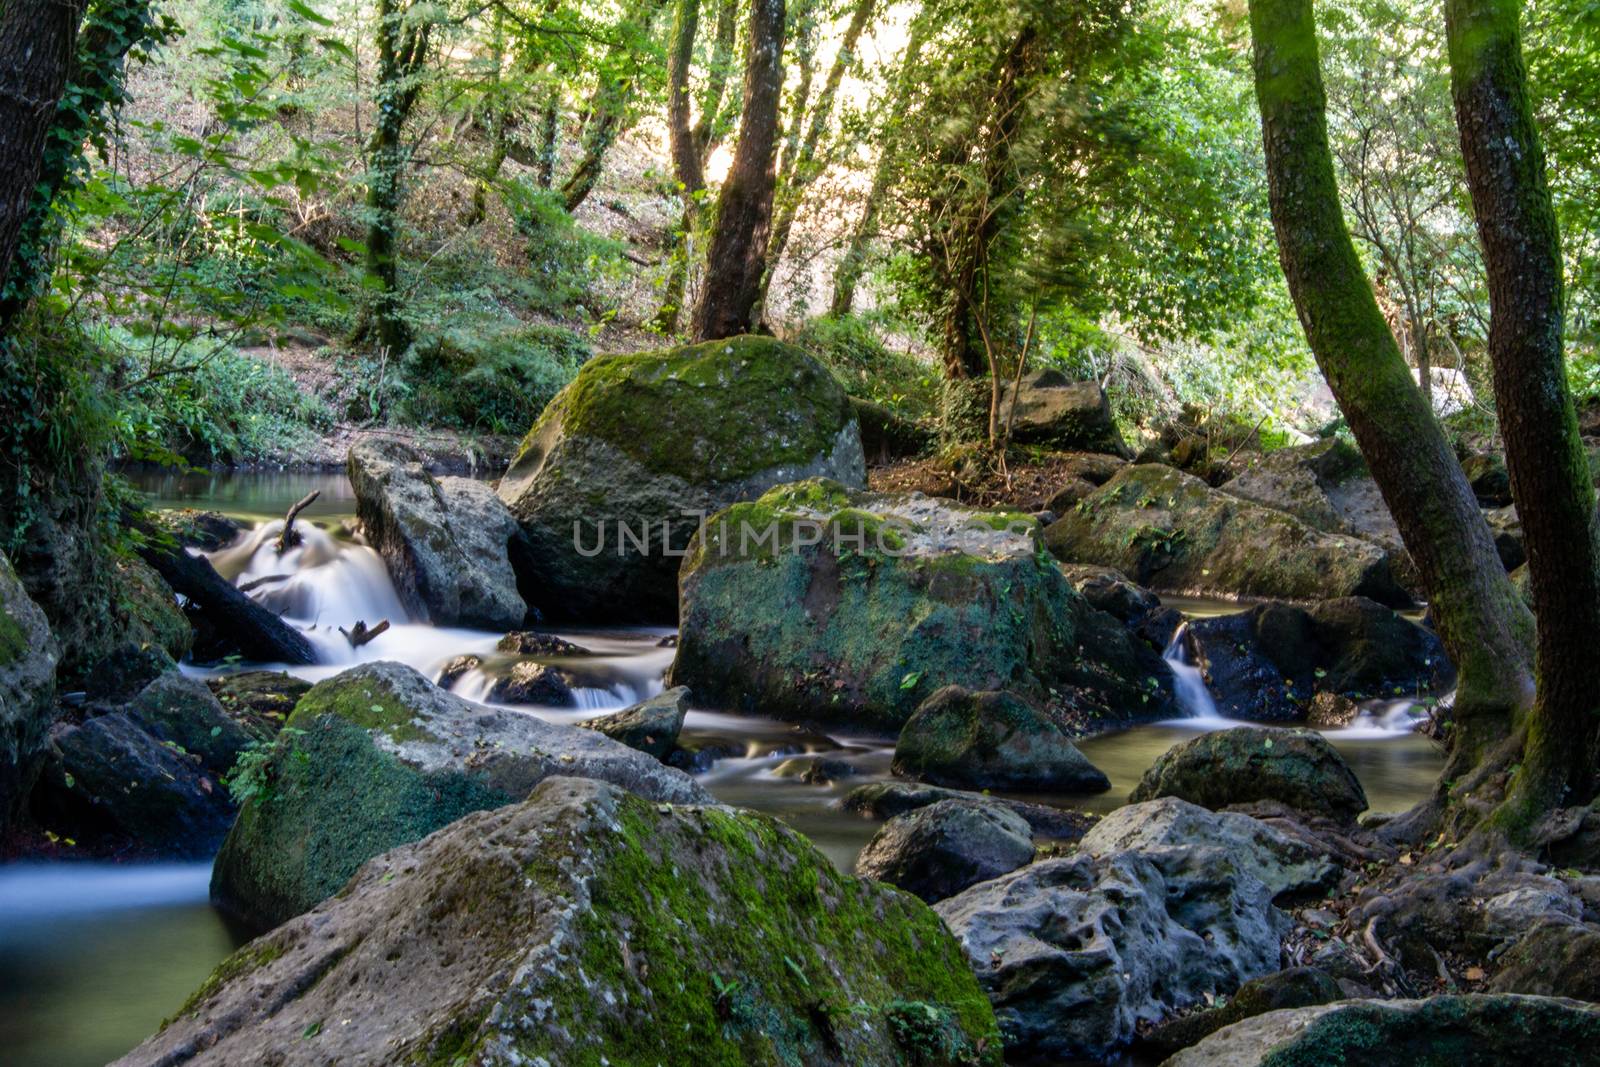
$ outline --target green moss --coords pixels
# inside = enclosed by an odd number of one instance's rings
[[[512,467],[525,456],[553,420],[559,420],[566,435],[603,440],[653,472],[677,475],[692,484],[731,483],[783,465],[807,464],[832,451],[835,438],[851,417],[848,399],[830,373],[804,352],[766,337],[748,336],[664,351],[600,356],[587,363],[572,384],[558,396],[528,435]]]
[[[248,943],[222,961],[190,996],[174,1015],[164,1020],[158,1028],[163,1031],[175,1021],[203,1004],[223,986],[267,966],[283,955],[284,948],[269,936]]]
[[[303,721],[331,714],[364,729],[381,731],[396,743],[415,741],[438,741],[437,737],[420,725],[401,697],[386,686],[373,685],[368,679],[343,679],[337,677],[315,686],[300,699],[286,726],[303,727]]]

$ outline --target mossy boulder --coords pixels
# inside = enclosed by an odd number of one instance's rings
[[[1314,967],[1295,967],[1246,982],[1231,999],[1212,1008],[1166,1022],[1141,1039],[1140,1049],[1168,1056],[1191,1046],[1226,1026],[1273,1011],[1324,1004],[1341,999],[1343,995],[1337,981],[1327,973]]]
[[[57,714],[55,702],[55,673],[59,652],[44,613],[28,596],[6,556],[0,553],[0,831],[4,831],[21,812],[44,755],[49,729]]]
[[[1132,803],[1172,796],[1211,809],[1262,801],[1277,801],[1304,812],[1352,820],[1368,806],[1363,788],[1345,760],[1322,736],[1313,730],[1238,727],[1207,733],[1172,747],[1158,759],[1131,794]]]
[[[1100,817],[1091,813],[974,792],[903,781],[877,781],[858,786],[838,802],[839,809],[868,818],[885,820],[947,800],[953,800],[992,805],[1018,815],[1028,824],[1035,837],[1061,843],[1076,842]]]
[[[152,525],[173,538],[180,546],[213,553],[237,541],[243,529],[237,521],[219,512],[186,508],[157,509],[147,513]]]
[[[401,442],[368,439],[349,449],[346,469],[357,499],[357,514],[367,540],[382,557],[401,598],[412,615],[438,625],[504,630],[520,626],[529,612],[519,592],[513,557],[521,561],[524,543],[518,524],[491,488],[483,482],[455,477],[437,478],[426,469],[423,455]]]
[[[260,737],[229,714],[204,681],[173,671],[152,680],[125,708],[154,736],[195,756],[219,780],[231,771],[241,753]]]
[[[152,645],[163,650],[175,661],[182,660],[189,652],[194,642],[194,629],[178,604],[176,594],[155,569],[136,557],[121,557],[113,563],[113,577],[120,634],[126,645],[134,647]]]
[[[653,804],[607,783],[553,777],[516,805],[474,814],[417,844],[398,848],[368,862],[338,897],[243,948],[223,964],[161,1031],[118,1062],[119,1067],[234,1062],[364,1065],[423,1064],[629,1065],[702,1064],[708,1067],[1000,1067],[1001,1049],[993,1013],[954,940],[929,908],[908,894],[840,874],[808,841],[770,817],[718,807]]]
[[[1074,381],[1057,369],[1049,368],[1026,373],[1017,387],[1009,379],[1001,385],[1000,410],[1003,422],[1009,418],[1012,442],[1063,451],[1101,452],[1121,457],[1132,455],[1115,423],[1106,394],[1097,381]],[[992,384],[988,378],[946,381],[942,405],[943,435],[947,441],[968,443],[987,439]]]
[[[1578,923],[1556,913],[1547,921],[1524,933],[1498,960],[1499,968],[1489,986],[1493,991],[1563,997],[1600,1003],[1600,930],[1592,925]]]
[[[1231,1025],[1165,1061],[1164,1067],[1393,1067],[1502,1067],[1507,1064],[1600,1065],[1600,1008],[1570,1000],[1510,995],[1444,995],[1421,1000],[1351,1000],[1318,1006],[1274,1011]]]
[[[311,683],[281,671],[243,671],[208,679],[206,683],[228,714],[260,738],[274,736],[287,720],[299,700],[312,687]]]
[[[1170,710],[1170,675],[1155,652],[1077,594],[1039,544],[1037,522],[1022,513],[981,511],[926,497],[855,493],[823,479],[776,488],[758,500],[734,505],[712,517],[682,569],[680,642],[670,682],[689,686],[706,705],[794,720],[838,723],[896,733],[922,701],[946,685],[1013,692],[1038,703],[1068,728],[1157,716]]]
[[[677,569],[702,516],[790,481],[822,475],[859,488],[866,481],[857,417],[844,391],[824,367],[802,351],[769,338],[749,336],[657,352],[602,356],[590,361],[549,406],[527,436],[498,489],[531,541],[530,594],[549,618],[615,619],[619,609],[644,620],[670,620],[677,616]]]
[[[1127,467],[1050,526],[1044,533],[1045,544],[1064,562],[1114,567],[1141,584],[1164,591],[1228,597],[1247,596],[1306,600],[1360,595],[1390,606],[1408,606],[1413,600],[1397,581],[1391,555],[1380,546],[1357,537],[1320,531],[1289,514],[1212,488],[1202,480],[1167,466],[1146,464]]]
[[[894,773],[945,787],[1040,792],[1098,793],[1110,788],[1109,779],[1086,759],[1046,714],[1007,692],[973,692],[952,684],[934,693],[917,709],[902,730],[895,748]]]
[[[312,907],[340,889],[362,863],[380,852],[418,839],[471,812],[515,803],[545,778],[556,775],[602,778],[657,802],[706,802],[710,797],[686,775],[592,731],[549,724],[530,715],[471,704],[441,690],[409,667],[386,662],[362,665],[316,685],[301,700],[276,741],[271,760],[251,777],[238,819],[224,843],[213,872],[213,896],[223,908],[257,929],[275,925]]]

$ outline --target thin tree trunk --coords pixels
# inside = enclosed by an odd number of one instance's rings
[[[475,183],[471,202],[462,219],[463,227],[474,228],[483,221],[487,213],[489,194],[509,153],[508,128],[509,124],[508,103],[503,95],[502,70],[504,63],[504,47],[503,10],[497,7],[494,11],[491,48],[494,65],[489,96],[490,120],[490,152]]]
[[[633,56],[635,67],[622,77],[602,82],[595,90],[591,98],[583,133],[583,151],[578,163],[561,188],[565,208],[570,213],[575,212],[592,192],[603,172],[606,156],[624,129],[638,85],[637,56]],[[648,33],[662,6],[662,0],[645,0],[626,12],[617,31],[624,35],[636,24]],[[631,46],[625,41],[611,46],[608,67],[629,58]]]
[[[689,82],[698,27],[699,0],[677,0],[668,59],[668,123],[670,146],[681,199],[680,219],[670,236],[667,251],[668,272],[661,306],[656,314],[655,325],[664,334],[675,333],[687,284],[690,236],[698,218],[698,196],[704,185],[701,155],[691,123]]]
[[[1353,431],[1427,589],[1437,630],[1459,671],[1455,747],[1446,777],[1476,763],[1481,753],[1509,733],[1513,716],[1532,701],[1530,654],[1533,620],[1510,584],[1474,496],[1447,440],[1424,400],[1378,306],[1345,226],[1327,136],[1324,96],[1311,0],[1251,0],[1249,7],[1254,40],[1256,90],[1262,118],[1271,208],[1282,266],[1311,349]]]
[[[1563,362],[1563,281],[1558,226],[1547,183],[1545,159],[1528,95],[1516,0],[1446,0],[1445,9],[1454,101],[1469,186],[1488,277],[1491,313],[1488,343],[1499,419],[1513,494],[1524,533],[1537,626],[1536,669],[1539,690],[1527,722],[1522,767],[1495,822],[1516,837],[1524,837],[1534,820],[1557,805],[1586,803],[1595,795],[1600,743],[1600,692],[1593,680],[1595,639],[1600,630],[1600,546],[1596,539],[1595,494]]]
[[[712,340],[744,333],[750,329],[752,312],[758,299],[773,206],[779,109],[783,79],[782,58],[785,23],[785,0],[752,0],[749,24],[744,85],[744,104],[739,141],[729,175],[719,196],[716,227],[709,252],[707,276],[694,315],[695,340]]]
[[[725,107],[726,89],[733,64],[734,48],[737,37],[739,0],[724,0],[719,7],[706,83],[702,94],[700,116],[694,128],[694,139],[702,166],[710,153],[720,142],[733,115],[733,109]]]
[[[537,155],[536,180],[540,188],[547,190],[552,189],[559,153],[560,105],[560,91],[555,85],[550,87],[542,110]]]
[[[73,64],[74,48],[88,0],[61,0],[25,2],[13,1],[0,6],[0,158],[7,162],[0,170],[0,293],[7,290],[14,258],[22,241],[43,166],[44,151]]]

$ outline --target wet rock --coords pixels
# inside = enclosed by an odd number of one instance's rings
[[[1271,891],[1247,872],[1237,870],[1229,853],[1217,848],[1184,846],[1043,860],[976,886],[934,906],[959,941],[994,1005],[1009,1057],[1056,1060],[1104,1060],[1131,1040],[1139,1023],[1152,1023],[1216,995],[1231,994],[1241,983],[1277,970],[1287,918],[1271,904]]]
[[[689,686],[708,705],[793,720],[838,723],[880,731],[900,730],[920,702],[949,683],[979,690],[1005,688],[1054,708],[1052,712],[1123,721],[1171,712],[1170,675],[1156,653],[1113,618],[1090,607],[1038,547],[1036,522],[1021,513],[979,511],[918,495],[854,494],[831,482],[811,481],[783,487],[715,515],[683,570],[681,639],[670,680]]]
[[[1097,815],[1011,799],[911,782],[873,782],[855,788],[839,802],[840,809],[870,818],[885,820],[947,800],[986,804],[1001,808],[1022,818],[1029,826],[1035,837],[1065,843],[1077,842],[1099,819]]]
[[[1500,559],[1507,571],[1514,571],[1525,563],[1527,558],[1522,527],[1514,505],[1486,510],[1484,515],[1494,539],[1496,549]]]
[[[957,686],[948,686],[932,694],[907,721],[896,744],[893,768],[896,774],[948,787],[1024,791],[1102,792],[1110,787],[1109,779],[1092,765],[1046,715],[1006,692],[972,692]]]
[[[1167,1060],[1163,1067],[1264,1067],[1268,1064],[1316,1064],[1374,1067],[1396,1064],[1465,1064],[1486,1065],[1546,1062],[1555,1050],[1564,1050],[1565,1062],[1585,1065],[1596,1061],[1590,1053],[1600,1039],[1600,1008],[1551,998],[1494,995],[1490,996],[1438,996],[1423,1000],[1357,1000],[1270,1012],[1229,1026]]]
[[[1161,608],[1160,599],[1154,594],[1133,582],[1120,572],[1112,568],[1083,564],[1060,564],[1062,572],[1091,606],[1116,618],[1127,625],[1134,625]]]
[[[233,821],[234,806],[216,774],[204,767],[200,758],[152,735],[128,713],[113,712],[77,724],[59,723],[51,732],[51,750],[32,799],[33,816],[40,824],[89,848],[168,858],[203,858],[212,855]]]
[[[840,779],[853,776],[856,772],[855,766],[843,760],[815,756],[786,760],[773,769],[773,774],[780,778],[795,778],[808,785],[828,785]]]
[[[1487,508],[1499,508],[1513,504],[1508,470],[1502,456],[1497,453],[1486,451],[1469,452],[1461,457],[1461,465],[1480,504]]]
[[[242,529],[238,522],[220,512],[185,508],[151,510],[148,515],[157,529],[168,534],[181,546],[207,552],[214,552],[229,546],[239,539]]]
[[[1140,1047],[1166,1057],[1193,1045],[1226,1026],[1273,1011],[1325,1004],[1342,998],[1340,986],[1330,975],[1314,967],[1295,967],[1246,982],[1225,1004],[1164,1023],[1140,1040]]]
[[[1593,1002],[1600,1001],[1600,928],[1563,921],[1553,921],[1532,926],[1499,960],[1500,969],[1489,982],[1489,989],[1496,992],[1553,996]]]
[[[55,703],[55,673],[60,652],[42,610],[29,598],[6,556],[0,553],[0,832],[6,829],[21,812],[45,754],[49,729],[59,713]]]
[[[266,928],[308,909],[339,889],[365,860],[389,848],[416,840],[468,813],[519,801],[538,783],[556,774],[609,781],[653,801],[708,803],[710,796],[684,774],[593,731],[549,724],[528,714],[473,705],[439,689],[412,669],[394,662],[362,665],[317,685],[297,704],[255,796],[246,802],[220,853],[213,873],[213,897],[251,927]]]
[[[1030,828],[1021,817],[995,805],[950,799],[900,815],[888,821],[864,848],[856,862],[856,874],[900,887],[930,903],[946,899],[980,882],[1004,875],[1033,861],[1034,849]]]
[[[555,635],[533,631],[517,631],[505,635],[496,645],[497,651],[521,655],[550,657],[583,656],[592,655],[591,651]]]
[[[483,657],[473,654],[464,654],[452,658],[442,667],[437,683],[442,689],[451,690],[466,675],[480,668],[484,662]]]
[[[1442,693],[1453,684],[1455,673],[1438,636],[1366,598],[1338,598],[1303,606],[1272,602],[1238,613],[1194,620],[1185,635],[1222,715],[1250,721],[1291,722],[1303,719],[1313,695],[1325,692],[1356,699]]]
[[[437,478],[427,471],[420,454],[401,442],[367,439],[350,448],[346,469],[357,499],[357,513],[369,543],[382,557],[406,608],[436,625],[506,630],[522,624],[528,609],[520,594],[511,559],[523,551],[519,526],[491,488],[483,482],[455,477]]]
[[[181,661],[194,644],[194,630],[178,604],[175,592],[156,571],[141,559],[129,557],[116,560],[113,565],[113,583],[122,624],[119,630],[120,643],[126,648],[135,649],[149,645],[160,647],[173,661]]]
[[[275,735],[292,712],[297,702],[311,687],[311,683],[280,671],[246,671],[207,679],[207,685],[230,716],[261,736]]]
[[[1331,888],[1338,880],[1342,870],[1326,852],[1319,851],[1257,819],[1234,812],[1214,812],[1177,798],[1170,797],[1127,805],[1107,815],[1085,834],[1079,845],[1081,851],[1096,855],[1190,845],[1219,848],[1228,853],[1236,866],[1264,884],[1275,897]]]
[[[567,680],[562,673],[548,666],[530,661],[514,663],[506,674],[495,679],[486,696],[489,703],[524,704],[551,707],[576,707],[578,702]]]
[[[1369,805],[1360,783],[1343,758],[1321,735],[1312,730],[1240,727],[1208,733],[1174,746],[1159,758],[1131,794],[1132,803],[1170,796],[1212,809],[1258,801],[1276,801],[1305,812],[1352,820]]]
[[[702,515],[759,495],[776,485],[822,475],[856,488],[865,485],[864,458],[855,412],[833,375],[804,352],[769,338],[748,336],[659,352],[598,356],[548,406],[499,484],[499,491],[531,541],[529,572],[538,607],[550,618],[609,619],[623,603],[635,617],[665,622],[678,617],[678,566]]]
[[[1336,693],[1322,691],[1315,694],[1307,707],[1306,722],[1311,727],[1322,729],[1331,729],[1349,726],[1359,716],[1361,708],[1354,700]]]
[[[1200,479],[1166,466],[1138,465],[1128,467],[1049,527],[1043,536],[1048,547],[1063,562],[1113,567],[1144,586],[1181,593],[1309,599],[1360,595],[1393,606],[1408,606],[1412,599],[1397,582],[1389,552],[1367,540],[1316,530],[1291,515],[1211,488]]]
[[[645,1064],[716,1063],[907,1067],[932,1064],[1000,1066],[1001,1048],[992,1012],[954,942],[932,911],[913,897],[838,873],[807,840],[768,817],[724,808],[653,804],[601,782],[556,778],[542,782],[525,802],[468,817],[421,842],[395,849],[367,863],[338,898],[248,945],[222,964],[162,1031],[118,1062],[118,1067],[195,1062],[335,1063],[355,1067],[408,1063]]]
[[[615,714],[588,720],[581,724],[584,728],[594,730],[629,747],[665,761],[676,747],[686,714],[690,692],[686,687],[676,687]]]
[[[203,766],[218,780],[230,773],[242,751],[257,737],[231,717],[204,681],[172,672],[153,680],[128,705],[126,710],[154,736],[198,758]]]

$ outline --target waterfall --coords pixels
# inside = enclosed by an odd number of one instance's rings
[[[1173,676],[1176,698],[1186,717],[1193,720],[1221,720],[1217,707],[1206,685],[1200,669],[1189,661],[1186,637],[1188,623],[1184,622],[1178,627],[1163,653],[1163,659]]]

